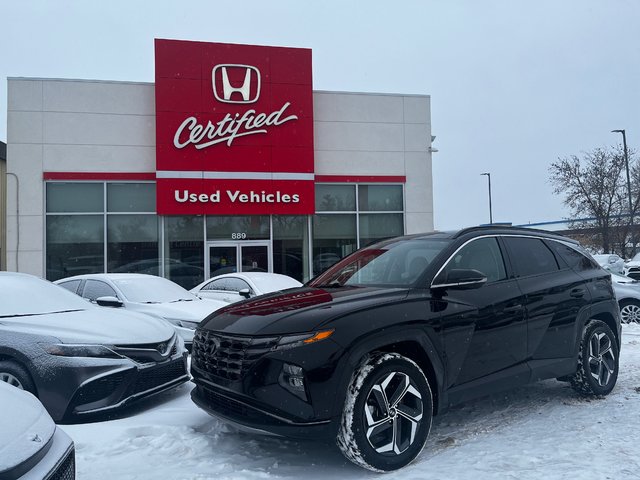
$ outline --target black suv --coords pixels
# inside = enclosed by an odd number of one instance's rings
[[[405,466],[421,452],[428,435],[433,415],[466,400],[549,377],[567,381],[582,395],[607,395],[617,380],[621,330],[619,312],[609,275],[573,240],[546,232],[514,228],[477,227],[455,232],[414,235],[383,241],[353,253],[303,287],[258,297],[218,310],[202,322],[195,335],[191,369],[196,387],[191,394],[195,403],[206,411],[243,427],[293,437],[334,438],[348,460],[374,471],[388,471]]]

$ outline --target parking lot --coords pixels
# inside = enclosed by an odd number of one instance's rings
[[[640,478],[640,463],[637,452],[640,400],[640,325],[624,325],[620,375],[615,390],[607,398],[591,400],[579,398],[568,385],[552,380],[538,383],[510,392],[476,400],[436,418],[425,450],[409,468],[384,477],[410,479],[436,478],[477,479],[481,478],[554,479],[570,478],[577,472],[590,472],[581,478],[600,479]],[[353,466],[331,445],[240,433],[204,413],[192,404],[189,395],[191,384],[126,411],[119,419],[63,427],[77,443],[78,478],[103,479],[154,479],[159,476],[173,480],[297,478],[372,478],[376,475]]]

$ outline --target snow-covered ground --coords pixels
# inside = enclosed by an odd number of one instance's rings
[[[623,327],[623,342],[618,383],[612,394],[602,399],[585,399],[577,396],[568,385],[554,380],[537,383],[508,393],[476,400],[436,418],[426,448],[414,463],[403,470],[385,475],[384,479],[543,479],[547,480],[576,478],[592,480],[621,479],[640,479],[640,324]],[[380,475],[360,469],[349,462],[331,445],[240,433],[204,413],[192,404],[189,395],[191,384],[143,404],[118,420],[62,427],[76,442],[78,479],[161,479],[168,480],[313,478],[375,478]]]

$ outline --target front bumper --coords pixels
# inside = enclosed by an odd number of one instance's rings
[[[329,438],[336,435],[338,420],[342,412],[342,398],[338,392],[346,392],[342,373],[351,371],[345,364],[344,349],[330,339],[307,345],[282,349],[277,348],[269,337],[246,337],[215,332],[207,333],[198,331],[194,340],[194,348],[191,359],[191,373],[196,387],[192,392],[192,400],[204,410],[231,423],[252,429],[295,438]],[[304,381],[303,393],[291,387],[284,378],[285,366],[302,369]],[[211,351],[207,346],[209,341],[217,342],[218,347]]]
[[[37,384],[38,396],[55,422],[70,421],[88,415],[115,410],[136,401],[162,392],[175,387],[189,380],[187,368],[187,352],[181,347],[175,354],[162,361],[142,364],[127,358],[120,359],[59,357],[46,355],[35,366],[39,371]]]
[[[250,404],[216,388],[212,385],[205,386],[199,383],[191,392],[191,398],[196,405],[210,414],[242,430],[262,434],[305,439],[329,439],[335,437],[337,430],[336,422],[329,420],[310,422],[296,422]]]

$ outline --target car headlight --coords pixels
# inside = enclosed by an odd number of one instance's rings
[[[334,333],[334,329],[307,333],[306,334],[288,335],[280,337],[277,344],[273,348],[274,350],[278,350],[298,347],[299,346],[311,344],[327,339]]]
[[[44,351],[51,355],[70,357],[89,357],[112,358],[123,358],[123,357],[104,345],[65,344],[40,344]]]
[[[182,327],[194,330],[199,326],[199,322],[193,321],[179,320],[181,321],[177,321],[177,324]]]

